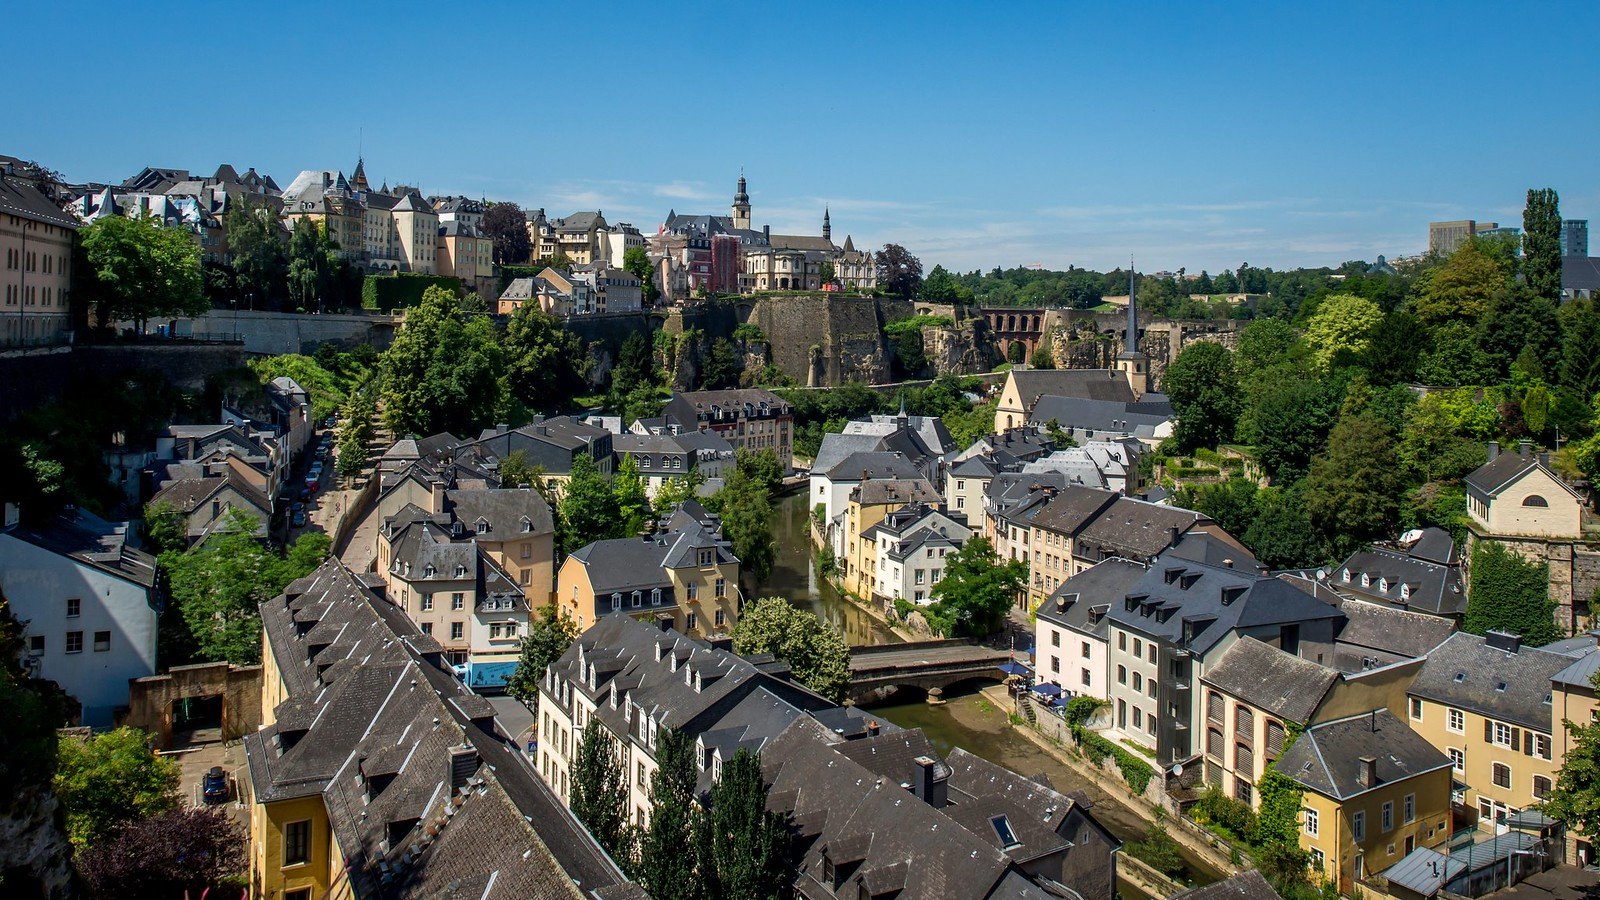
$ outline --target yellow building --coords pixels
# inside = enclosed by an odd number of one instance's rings
[[[1310,854],[1313,866],[1336,879],[1340,893],[1350,895],[1361,881],[1388,868],[1419,847],[1434,847],[1447,843],[1452,833],[1450,760],[1385,708],[1368,713],[1316,725],[1303,732],[1276,763],[1276,769],[1303,787],[1300,845]]]
[[[1013,369],[1009,372],[996,404],[994,430],[997,434],[1027,424],[1040,397],[1045,395],[1133,403],[1139,398],[1128,372],[1112,369]]]
[[[1572,744],[1571,734],[1565,723],[1587,725],[1600,721],[1600,708],[1594,679],[1600,671],[1600,648],[1595,647],[1600,633],[1583,636],[1589,645],[1569,666],[1554,676],[1552,704],[1556,760],[1564,760]],[[1582,866],[1593,865],[1597,859],[1594,836],[1574,833],[1568,830],[1566,862]]]
[[[867,532],[882,522],[888,514],[911,503],[925,503],[937,507],[942,499],[934,488],[924,479],[869,480],[851,490],[846,507],[843,534],[845,558],[838,563],[846,590],[860,598],[870,598],[876,586],[878,571],[877,543]]]
[[[70,309],[72,255],[78,222],[30,185],[0,177],[0,304],[0,346],[19,346],[68,342],[73,327]]]
[[[696,523],[687,523],[679,530],[639,537],[597,541],[575,551],[562,564],[556,584],[560,610],[585,630],[612,614],[669,622],[672,628],[694,637],[730,633],[743,606],[739,583],[739,561],[721,535]]]
[[[396,614],[335,558],[263,606],[263,727],[245,738],[246,771],[241,779],[241,799],[250,809],[249,896],[258,900],[332,900],[465,893],[490,900],[534,897],[580,899],[569,867],[583,865],[586,889],[624,882],[614,863],[586,846],[541,838],[530,823],[535,815],[548,835],[576,828],[576,822],[553,823],[532,771],[509,757],[519,751],[483,734],[494,731],[494,708],[469,691],[444,668],[442,647]]]
[[[1490,832],[1503,828],[1513,814],[1540,801],[1553,786],[1562,762],[1554,744],[1553,677],[1575,662],[1572,657],[1522,645],[1516,636],[1495,632],[1483,637],[1457,632],[1431,653],[1410,688],[1406,722],[1452,761],[1458,801],[1476,813],[1478,828]]]

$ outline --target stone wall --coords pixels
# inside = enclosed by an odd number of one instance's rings
[[[1056,366],[1062,368],[1112,368],[1118,355],[1123,349],[1126,320],[1124,315],[1091,313],[1072,311],[1052,311],[1045,321]],[[1246,323],[1240,321],[1154,319],[1142,321],[1139,348],[1149,359],[1152,389],[1159,390],[1163,382],[1165,369],[1184,347],[1203,341],[1213,341],[1235,350],[1239,332]]]
[[[851,296],[821,292],[814,294],[757,297],[746,318],[761,328],[770,340],[772,361],[786,374],[807,386],[834,386],[850,380],[881,384],[891,377],[889,357],[882,330],[885,324],[915,315],[913,304],[905,300]]]
[[[141,728],[155,735],[158,748],[169,749],[172,739],[172,707],[175,700],[222,696],[222,740],[235,740],[255,731],[261,726],[262,670],[260,666],[234,666],[223,662],[174,667],[164,674],[135,679],[130,683],[130,709],[121,724]]]
[[[957,326],[951,327],[926,326],[921,329],[925,355],[935,376],[950,374],[961,375],[985,373],[1002,361],[981,320],[970,320]]]
[[[244,363],[244,346],[237,343],[188,343],[179,341],[166,343],[87,345],[33,352],[16,351],[0,354],[0,422],[5,422],[58,396],[73,379],[82,376],[114,376],[134,370],[158,371],[173,385],[183,390],[197,393],[204,390],[211,376],[241,367]]]
[[[369,344],[381,350],[388,347],[403,316],[373,313],[363,314],[303,314],[282,312],[214,310],[199,317],[175,322],[175,330],[178,335],[204,339],[243,340],[246,353],[262,355],[293,353],[312,354],[322,343],[331,342],[347,349],[360,344]]]
[[[80,895],[72,862],[72,848],[65,834],[63,813],[56,797],[47,787],[24,789],[21,794],[7,799],[5,811],[0,814],[0,870],[8,897],[64,900]]]

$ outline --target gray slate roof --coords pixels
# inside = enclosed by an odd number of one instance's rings
[[[1530,471],[1540,469],[1571,494],[1578,496],[1558,474],[1540,462],[1538,454],[1530,453],[1525,456],[1515,452],[1503,451],[1464,478],[1466,485],[1492,497]]]
[[[1289,722],[1303,724],[1309,721],[1339,676],[1337,671],[1290,654],[1247,635],[1233,644],[1214,665],[1208,667],[1201,681]]]
[[[1120,496],[1110,507],[1104,510],[1081,531],[1073,552],[1079,555],[1079,548],[1099,548],[1103,554],[1140,558],[1154,557],[1176,542],[1174,528],[1178,537],[1197,524],[1207,520],[1199,513],[1175,507],[1160,505]]]
[[[1374,601],[1442,616],[1458,616],[1465,613],[1467,597],[1462,587],[1460,568],[1423,559],[1398,550],[1375,546],[1354,552],[1335,570],[1328,582],[1337,590]],[[1362,586],[1362,574],[1368,575],[1368,585]],[[1351,580],[1345,581],[1346,571]]]
[[[1147,403],[1067,397],[1046,394],[1040,397],[1029,414],[1029,422],[1042,425],[1054,420],[1072,435],[1126,434],[1151,438],[1159,427],[1172,421],[1176,416],[1168,402]]]
[[[1083,633],[1103,638],[1107,635],[1107,620],[1105,616],[1113,605],[1119,603],[1146,572],[1144,565],[1122,559],[1113,558],[1101,562],[1065,580],[1037,609],[1038,618]]]
[[[1273,766],[1310,789],[1334,799],[1345,800],[1369,790],[1450,766],[1448,757],[1403,723],[1384,707],[1369,713],[1317,725],[1306,730]],[[1376,759],[1376,783],[1364,787],[1357,781],[1362,757]]]
[[[1414,695],[1548,733],[1552,727],[1552,711],[1549,699],[1553,678],[1573,663],[1572,657],[1535,648],[1519,646],[1515,653],[1491,646],[1485,637],[1457,632],[1432,651],[1413,682],[1409,692]]]
[[[129,545],[127,540],[129,523],[104,521],[83,509],[69,508],[48,524],[34,525],[24,522],[0,532],[148,589],[155,587],[156,561],[154,557]]]
[[[1014,369],[1009,373],[1017,388],[1025,410],[1030,410],[1042,395],[1049,395],[1115,401],[1130,403],[1136,399],[1126,375],[1117,370],[1101,369]]]
[[[1257,870],[1249,869],[1215,883],[1189,889],[1173,896],[1170,900],[1281,900],[1280,896]]]

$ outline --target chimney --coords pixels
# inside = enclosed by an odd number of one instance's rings
[[[1358,758],[1357,781],[1362,788],[1370,788],[1375,786],[1377,782],[1376,771],[1376,757],[1363,756]]]
[[[867,734],[870,736],[877,736],[880,731],[880,724],[876,719],[867,721],[866,728]]]
[[[1520,652],[1520,635],[1496,630],[1489,630],[1485,636],[1485,643],[1489,647],[1513,654]]]
[[[1174,545],[1178,542],[1181,532],[1178,526],[1173,525],[1168,527],[1169,539],[1168,546]]]
[[[465,787],[478,768],[479,758],[475,749],[469,744],[464,744],[459,746],[450,748],[450,758],[451,784],[452,790],[459,790]]]
[[[1500,445],[1499,441],[1490,441],[1488,444],[1488,460],[1492,461],[1497,458],[1500,453]]]
[[[673,624],[673,615],[662,613],[657,615],[656,619],[659,630],[663,632],[671,632]]]
[[[1537,455],[1537,460],[1540,466],[1548,469],[1550,456],[1549,452],[1539,452]]]
[[[1528,439],[1520,439],[1518,445],[1518,455],[1523,458],[1528,458],[1531,448],[1532,441]]]
[[[497,434],[503,434],[507,432],[509,427],[507,423],[496,423],[495,428]]]
[[[918,756],[913,761],[916,768],[913,773],[912,784],[914,795],[936,809],[941,808],[946,805],[948,794],[948,772],[939,772],[940,764],[935,758],[928,756]]]

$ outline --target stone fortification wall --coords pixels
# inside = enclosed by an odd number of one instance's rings
[[[113,376],[136,370],[158,371],[178,389],[197,393],[205,389],[207,381],[213,375],[241,367],[244,363],[244,346],[238,343],[170,343],[89,345],[33,351],[11,351],[0,354],[0,423],[56,398],[76,377]]]
[[[281,312],[214,310],[194,319],[178,320],[175,324],[175,334],[203,339],[243,340],[246,353],[262,355],[293,353],[311,354],[323,343],[331,342],[345,348],[367,343],[381,350],[389,347],[402,316],[372,313],[364,314],[302,314]]]
[[[912,304],[905,300],[851,296],[821,292],[814,294],[759,297],[750,308],[747,320],[758,325],[770,340],[772,363],[802,384],[812,386],[837,385],[849,380],[880,384],[891,377],[889,358],[882,331],[884,325],[916,314]]]

